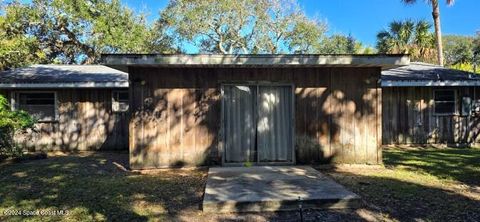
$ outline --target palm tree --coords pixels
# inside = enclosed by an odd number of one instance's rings
[[[434,22],[435,32],[437,47],[437,57],[439,65],[443,66],[444,65],[443,58],[443,50],[442,41],[441,30],[440,15],[439,0],[424,0],[427,2],[432,6],[432,15]],[[418,1],[416,0],[400,0],[406,4],[414,4]],[[452,5],[454,2],[454,0],[445,0],[447,4],[448,5]]]
[[[394,21],[389,24],[389,29],[381,31],[377,35],[377,47],[380,53],[402,53],[406,54],[409,53],[409,45],[411,42],[412,38],[415,28],[414,22],[408,20],[404,22],[400,21]]]
[[[380,31],[377,35],[377,48],[379,53],[395,53],[410,54],[413,61],[434,62],[435,58],[435,38],[433,34],[430,30],[432,26],[427,22],[422,20],[417,22],[414,22],[410,20],[404,21],[394,21],[389,24],[388,30]]]

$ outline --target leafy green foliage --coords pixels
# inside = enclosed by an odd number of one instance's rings
[[[445,64],[450,67],[456,69],[473,72],[474,70],[474,63],[480,64],[480,53],[476,57],[475,54],[477,51],[480,44],[479,36],[474,37],[470,36],[448,35],[443,37],[443,41],[445,58]],[[478,69],[475,71],[480,72]]]
[[[331,36],[324,40],[321,52],[323,53],[332,54],[348,54],[363,53],[367,53],[368,55],[370,49],[366,50],[366,48],[363,48],[362,44],[359,42],[351,35],[346,36],[337,34]]]
[[[388,30],[380,31],[377,35],[377,50],[381,53],[394,53],[410,54],[413,61],[434,62],[436,58],[435,57],[436,52],[435,47],[435,39],[434,35],[430,30],[432,25],[423,20],[416,22],[409,20],[404,21],[394,21],[390,23]]]
[[[32,63],[41,63],[45,61],[45,55],[40,48],[39,42],[35,37],[23,35],[21,30],[23,29],[19,22],[14,19],[15,18],[22,19],[19,17],[23,16],[22,11],[15,7],[7,7],[5,14],[14,15],[9,17],[0,15],[0,70],[22,66]]]
[[[21,155],[21,149],[16,146],[13,140],[13,136],[20,131],[33,128],[36,120],[25,111],[12,111],[10,106],[7,100],[4,96],[0,95],[0,155]]]
[[[122,6],[120,0],[34,0],[29,3],[23,3],[16,1],[9,2],[2,5],[3,12],[0,16],[0,39],[2,46],[0,47],[1,69],[25,65],[29,63],[97,63],[101,53],[167,53],[176,51],[172,46],[173,40],[163,35],[158,26],[151,27],[147,25],[144,14],[137,15],[127,7]],[[23,61],[18,60],[27,54],[31,57]]]
[[[477,68],[475,71],[474,66],[473,64],[469,62],[464,62],[466,63],[459,63],[448,66],[451,68],[465,71],[479,73],[480,75],[480,71],[478,67]]]
[[[470,63],[473,61],[474,51],[474,37],[468,36],[446,35],[448,36],[443,36],[444,52],[446,65],[453,65],[461,63]]]
[[[437,60],[438,64],[442,66],[444,65],[443,49],[443,45],[440,20],[440,11],[439,0],[425,0],[424,2],[429,4],[432,8],[432,15],[434,23],[435,33],[435,40],[436,46]],[[408,4],[414,4],[418,1],[416,0],[401,0],[403,3]],[[455,1],[456,0],[445,0],[446,5],[453,5]]]
[[[474,39],[473,44],[473,50],[477,60],[476,60],[478,65],[480,65],[480,31],[478,31]]]
[[[287,52],[302,53],[308,53],[317,52],[326,29],[326,25],[316,20],[308,19],[295,2],[286,0],[242,0],[238,1],[220,0],[172,0],[166,8],[161,12],[161,20],[181,42],[196,46],[200,52],[219,53],[283,53]]]

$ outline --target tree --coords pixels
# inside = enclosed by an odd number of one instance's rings
[[[295,2],[287,0],[241,0],[237,1],[223,0],[171,0],[168,5],[161,13],[160,23],[165,24],[176,37],[184,43],[196,46],[200,52],[232,54],[243,53],[283,53],[287,52],[302,53],[311,53],[317,51],[326,30],[326,24],[314,20],[308,19]]]
[[[121,5],[120,0],[32,0],[31,3],[22,3],[15,1],[3,4],[4,12],[1,16],[3,22],[0,32],[9,37],[13,36],[20,40],[16,42],[28,42],[34,53],[38,49],[45,54],[41,56],[45,57],[44,63],[93,63],[97,62],[101,53],[135,53],[172,52],[176,51],[171,46],[172,40],[159,35],[158,27],[152,28],[147,25],[143,14],[134,15],[133,11]],[[15,44],[8,42],[6,49],[14,48]],[[9,62],[5,62],[9,67],[16,66]]]
[[[437,47],[437,54],[438,64],[442,66],[444,65],[443,53],[442,38],[440,15],[439,0],[426,0],[432,7],[432,15],[434,22],[435,32]],[[414,4],[418,1],[416,0],[400,0],[406,4]],[[445,0],[447,4],[448,5],[452,5],[454,2],[454,0]]]
[[[476,71],[474,66],[480,64],[480,56],[479,52],[480,46],[480,35],[478,34],[475,36],[469,36],[451,35],[443,36],[443,40],[445,59],[445,64],[451,68],[458,69],[466,71],[474,72],[474,71],[478,72],[480,71],[477,67]]]
[[[473,68],[476,72],[480,73],[480,68],[479,70],[480,62],[480,31],[477,31],[476,35],[473,42],[474,59],[474,68]]]
[[[15,7],[8,7],[4,9],[5,14],[14,15],[16,16],[0,16],[0,70],[3,70],[7,68],[12,68],[32,63],[40,63],[45,61],[45,53],[41,50],[39,42],[35,37],[23,35],[22,28],[14,18],[18,18],[23,12]]]
[[[352,35],[344,36],[346,35],[335,34],[325,39],[322,45],[321,53],[332,54],[348,54],[363,53],[365,50],[360,42],[358,42]]]
[[[472,63],[474,58],[474,38],[470,36],[449,35],[443,36],[443,40],[445,60],[445,65],[449,66],[458,64],[463,63]]]
[[[480,61],[480,31],[478,31],[474,39],[473,44],[474,49],[473,49],[475,54],[476,54],[478,60],[476,60],[480,62],[479,59]]]
[[[7,99],[4,96],[0,95],[0,155],[13,156],[17,156],[22,154],[22,150],[16,146],[13,139],[15,134],[27,129],[33,129],[36,120],[25,111],[12,111],[9,104]]]
[[[435,55],[435,39],[433,35],[430,31],[431,25],[425,21],[414,22],[410,20],[404,21],[394,21],[389,24],[389,29],[381,31],[377,34],[377,49],[379,53],[385,53],[394,54],[398,53],[403,54],[410,54],[413,61],[433,62]]]

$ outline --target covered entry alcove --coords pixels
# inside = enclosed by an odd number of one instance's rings
[[[382,92],[379,81],[382,70],[409,64],[408,56],[400,55],[154,55],[114,55],[103,55],[104,64],[115,68],[128,71],[130,84],[130,114],[129,133],[130,167],[134,169],[207,165],[281,164],[338,163],[366,163],[377,164],[381,162],[381,102]]]

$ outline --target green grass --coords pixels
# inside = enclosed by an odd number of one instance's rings
[[[437,149],[433,148],[405,149],[396,148],[384,150],[384,160],[385,168],[351,168],[345,167],[327,172],[332,177],[364,198],[368,210],[382,214],[387,218],[396,221],[414,220],[437,221],[480,221],[480,149],[467,149],[453,148]]]
[[[118,159],[118,154],[97,153],[85,156],[76,155],[72,156],[55,157],[43,160],[0,166],[0,221],[54,221],[58,220],[73,221],[140,221],[174,219],[181,213],[192,211],[197,212],[202,195],[206,174],[206,170],[192,170],[187,172],[180,170],[170,170],[150,175],[144,175],[126,172],[119,169],[116,165],[122,162],[128,155],[119,155],[124,159]],[[4,215],[7,210],[19,210],[28,212],[34,210],[67,210],[69,215],[44,217],[34,216],[10,216]]]
[[[287,218],[297,218],[296,213],[284,214],[252,214],[232,215],[203,214],[200,208],[206,177],[206,170],[164,170],[148,174],[141,174],[123,171],[118,165],[126,165],[128,154],[108,153],[91,153],[74,155],[50,157],[44,160],[37,160],[14,164],[0,165],[0,221],[166,221],[217,221],[242,219],[256,221],[281,220]],[[319,211],[309,216],[315,218],[327,218],[331,221],[342,220],[364,220],[422,221],[480,221],[480,153],[480,149],[464,149],[449,148],[445,149],[388,149],[384,151],[384,159],[385,167],[341,167],[333,170],[323,171],[362,197],[366,207],[349,211]],[[5,210],[67,210],[69,215],[59,216],[4,216]]]
[[[394,149],[389,149],[384,152],[384,162],[386,166],[413,171],[421,172],[430,174],[440,179],[444,179],[462,182],[471,185],[480,185],[480,149],[474,148],[449,148],[443,149],[428,148],[424,149],[414,149],[410,150]]]

